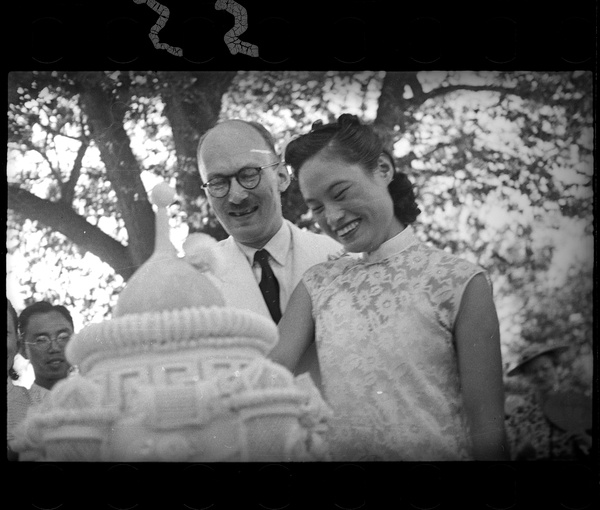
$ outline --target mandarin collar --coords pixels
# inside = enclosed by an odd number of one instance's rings
[[[411,225],[408,225],[399,233],[395,236],[381,244],[377,249],[371,252],[366,252],[362,254],[362,261],[365,263],[374,263],[379,262],[389,257],[405,250],[418,241],[418,240]]]

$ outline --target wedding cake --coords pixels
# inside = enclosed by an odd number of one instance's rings
[[[210,273],[218,262],[211,247],[215,240],[202,234],[192,234],[184,244],[185,256],[180,258],[170,240],[167,208],[173,201],[175,191],[164,183],[153,189],[150,197],[156,208],[156,237],[154,253],[131,278],[120,295],[111,320],[88,325],[67,343],[66,355],[70,363],[78,367],[78,373],[57,383],[40,406],[31,410],[19,432],[15,447],[22,460],[62,461],[168,461],[187,462],[328,460],[328,451],[324,437],[330,411],[307,373],[296,378],[284,367],[268,360],[266,356],[278,340],[278,329],[272,321],[255,313],[227,306]]]

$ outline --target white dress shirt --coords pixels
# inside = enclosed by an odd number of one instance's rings
[[[281,227],[278,231],[268,242],[263,248],[269,252],[269,263],[279,284],[280,292],[280,310],[284,312],[290,297],[295,287],[294,276],[291,270],[286,270],[286,266],[289,268],[292,263],[291,236],[291,232],[288,224],[284,221]],[[249,247],[236,242],[239,248],[247,259],[251,267],[257,283],[260,283],[262,276],[262,270],[259,264],[254,262],[254,257],[258,249]]]

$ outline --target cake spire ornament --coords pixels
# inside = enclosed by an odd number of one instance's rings
[[[153,254],[133,275],[121,293],[114,312],[115,317],[136,313],[180,309],[189,307],[224,306],[224,301],[222,296],[209,279],[187,262],[179,258],[175,249],[169,238],[169,220],[167,208],[175,199],[175,191],[164,182],[154,187],[150,194],[150,201],[156,206],[155,239],[155,246]]]
[[[212,249],[216,241],[205,234],[193,235],[184,244],[186,255],[180,258],[169,239],[168,208],[176,194],[167,184],[160,184],[151,191],[150,200],[156,207],[156,233],[154,253],[134,274],[120,294],[112,319],[87,326],[72,338],[65,351],[69,362],[79,367],[79,373],[57,383],[40,407],[32,408],[19,433],[15,448],[23,460],[68,461],[176,461],[183,462],[328,460],[328,449],[324,439],[330,410],[307,374],[295,377],[284,367],[264,357],[278,341],[277,326],[267,318],[246,310],[229,307],[207,273],[219,263]]]

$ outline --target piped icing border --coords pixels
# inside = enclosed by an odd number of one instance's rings
[[[89,325],[76,334],[66,346],[66,357],[72,364],[79,365],[91,356],[95,359],[105,358],[104,354],[114,357],[122,354],[136,352],[158,352],[176,349],[218,345],[213,341],[218,338],[220,347],[230,343],[243,346],[242,341],[262,347],[265,354],[278,342],[277,326],[270,320],[256,313],[241,309],[229,307],[198,307],[127,315],[99,323]],[[227,343],[227,336],[232,341]]]

